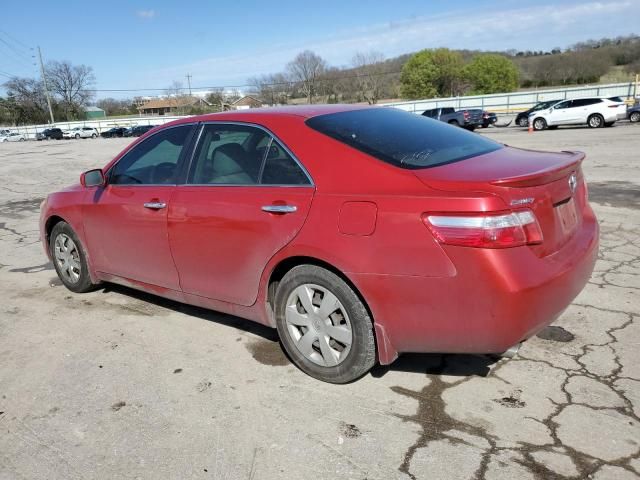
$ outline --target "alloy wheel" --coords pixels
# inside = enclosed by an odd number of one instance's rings
[[[589,118],[589,126],[593,128],[597,128],[601,126],[602,124],[602,119],[601,117],[597,115],[593,115],[593,116]]]
[[[286,303],[285,319],[288,332],[296,347],[303,356],[315,364],[326,367],[333,367],[344,361],[349,353],[353,339],[352,325],[346,310],[338,298],[327,289],[315,284],[303,284],[294,289],[289,296]]]
[[[629,118],[631,122],[636,122],[640,121],[640,112],[633,112],[630,116],[630,118]]]
[[[79,281],[81,274],[81,266],[79,250],[73,240],[68,235],[61,233],[56,238],[54,246],[54,252],[55,260],[59,268],[59,272],[69,283],[76,283]]]

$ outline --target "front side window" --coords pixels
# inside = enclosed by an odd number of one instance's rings
[[[227,124],[208,124],[203,127],[187,183],[202,185],[256,185],[260,184],[279,185],[300,185],[309,184],[307,177],[295,161],[275,139],[262,129],[247,125]]]
[[[182,151],[187,141],[192,127],[188,125],[169,128],[159,132],[134,147],[119,160],[110,173],[110,184],[125,185],[139,185],[143,184],[150,185],[173,184],[177,182],[178,165]]]
[[[316,116],[306,120],[307,126],[349,146],[388,163],[402,168],[411,169],[427,168],[463,160],[501,149],[502,145],[480,135],[433,120],[396,109],[380,107],[381,108],[360,109]]]
[[[563,101],[555,106],[554,109],[562,109],[569,108],[571,103],[571,101]]]

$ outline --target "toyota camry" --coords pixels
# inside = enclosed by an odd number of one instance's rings
[[[402,352],[504,354],[555,320],[588,282],[598,250],[598,224],[589,203],[581,165],[585,155],[578,152],[540,152],[514,148],[425,117],[390,108],[334,105],[259,109],[189,117],[155,128],[135,141],[106,166],[83,173],[78,184],[49,195],[42,206],[40,228],[45,250],[65,287],[76,293],[86,292],[105,282],[117,283],[178,301],[240,316],[277,329],[281,343],[291,360],[307,374],[328,382],[345,383],[363,376],[375,363],[390,364]]]

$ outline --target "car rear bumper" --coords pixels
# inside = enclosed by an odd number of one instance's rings
[[[378,342],[381,363],[389,363],[401,352],[476,353],[502,353],[514,345],[532,336],[557,318],[585,286],[593,270],[598,250],[598,225],[591,208],[587,213],[580,228],[562,249],[548,257],[538,258],[528,246],[509,249],[479,249],[460,247],[450,247],[445,250],[458,270],[455,276],[447,278],[371,275],[356,275],[352,278],[368,302],[376,321],[383,328],[378,328]]]

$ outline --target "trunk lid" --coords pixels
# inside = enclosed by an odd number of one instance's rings
[[[476,192],[489,193],[500,197],[504,202],[505,210],[517,210],[529,208],[534,212],[542,231],[544,239],[542,244],[529,247],[540,256],[545,256],[553,253],[560,249],[580,226],[586,201],[586,190],[580,166],[585,156],[583,152],[542,152],[506,147],[499,150],[465,160],[427,169],[414,170],[415,175],[427,186],[434,189],[455,192]]]

